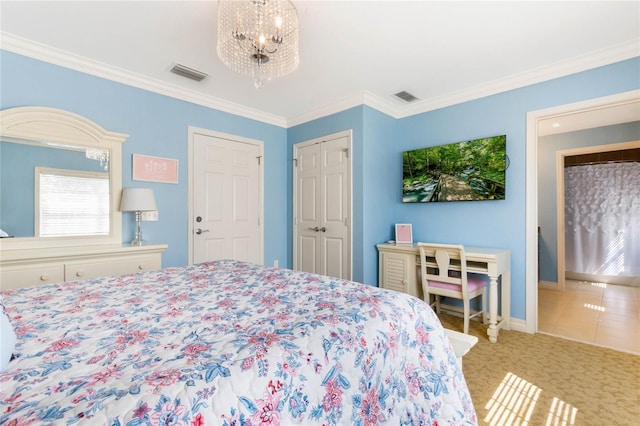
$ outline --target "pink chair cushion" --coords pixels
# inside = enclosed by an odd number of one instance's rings
[[[487,283],[483,279],[470,276],[467,279],[467,287],[469,292],[473,292],[481,288],[485,287]],[[438,281],[428,280],[429,286],[450,290],[457,291],[461,291],[461,286],[456,284],[442,282]]]

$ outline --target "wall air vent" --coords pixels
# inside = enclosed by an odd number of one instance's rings
[[[180,64],[176,64],[171,70],[172,73],[191,79],[197,81],[201,81],[209,75],[207,74],[193,69]]]
[[[404,101],[409,103],[418,100],[418,98],[406,91],[400,91],[402,92],[395,93],[394,96]]]

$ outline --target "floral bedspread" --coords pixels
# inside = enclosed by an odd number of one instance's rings
[[[441,324],[428,306],[414,297],[344,280],[233,261],[220,261],[131,275],[2,291],[2,296],[18,338],[14,359],[0,376],[0,425],[54,424],[121,425],[290,425],[294,424],[369,425],[386,423],[396,425],[477,424],[476,415],[462,373]]]

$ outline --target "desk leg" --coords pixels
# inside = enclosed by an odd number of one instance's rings
[[[489,339],[491,343],[496,343],[498,335],[499,330],[497,327],[498,296],[498,288],[497,277],[493,275],[490,276],[489,301],[489,326],[487,332]]]
[[[501,329],[510,330],[510,317],[511,319],[510,308],[511,299],[510,292],[510,270],[505,270],[501,276],[501,320],[502,322]]]

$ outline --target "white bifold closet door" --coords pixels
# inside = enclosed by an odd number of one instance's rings
[[[298,270],[347,279],[351,279],[351,194],[350,135],[346,133],[335,135],[294,145],[294,269]]]

